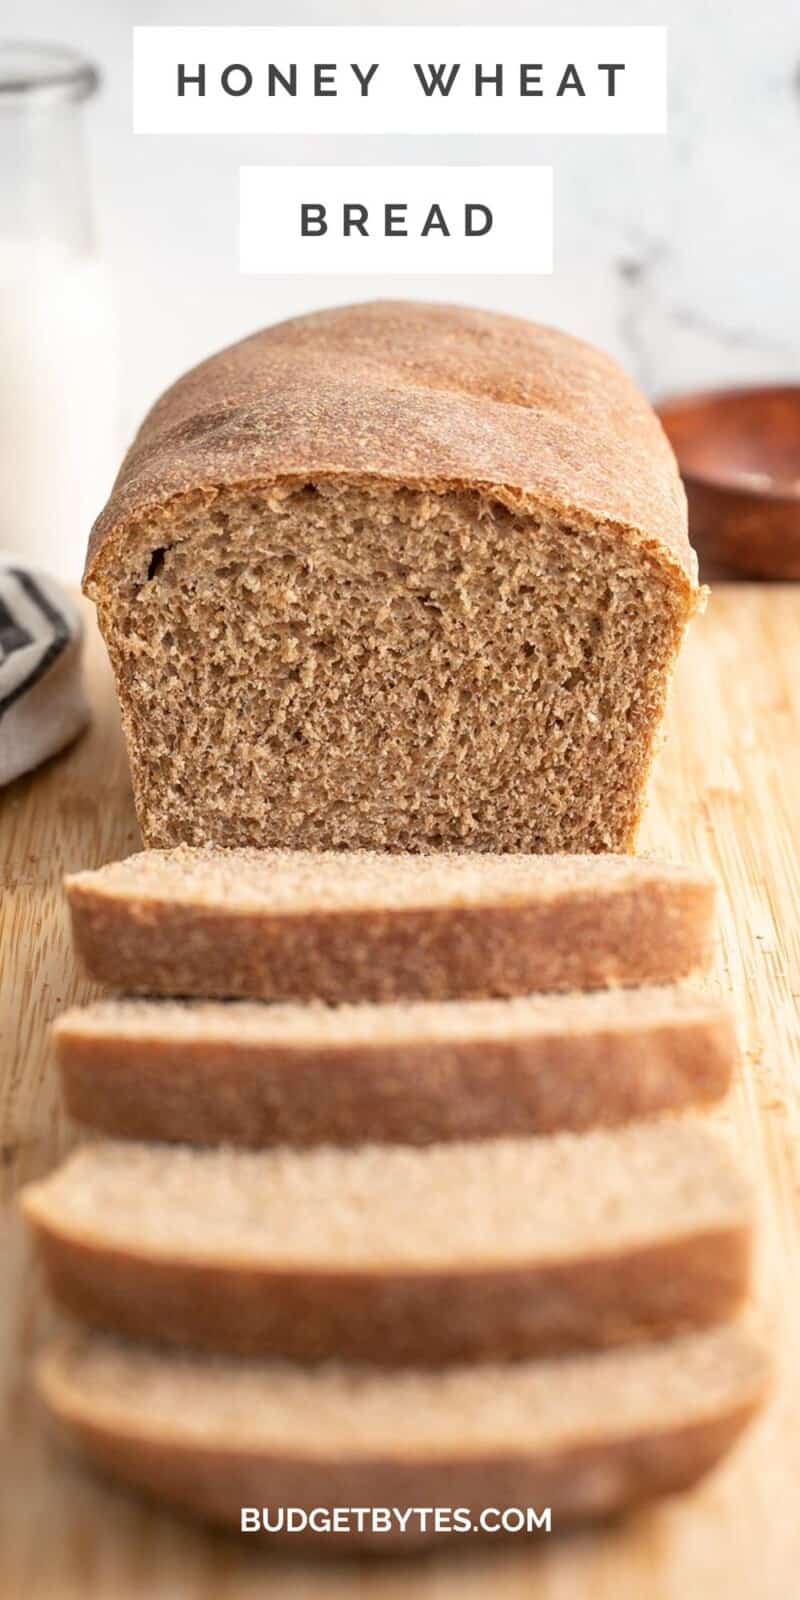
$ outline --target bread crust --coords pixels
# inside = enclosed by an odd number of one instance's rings
[[[621,1426],[618,1436],[559,1449],[531,1449],[502,1455],[451,1456],[438,1459],[330,1458],[182,1444],[165,1433],[160,1437],[102,1423],[50,1380],[39,1381],[46,1402],[64,1434],[101,1468],[151,1496],[204,1521],[239,1530],[241,1507],[303,1507],[440,1506],[469,1508],[475,1518],[486,1507],[552,1508],[553,1532],[582,1519],[608,1516],[658,1496],[688,1489],[710,1470],[736,1440],[760,1406],[765,1382],[754,1378],[751,1391],[734,1398],[718,1415],[628,1434]],[[316,1553],[335,1555],[346,1549],[408,1550],[434,1543],[437,1536],[409,1521],[407,1532],[347,1534],[302,1533],[269,1538],[293,1548],[312,1543]]]
[[[526,904],[427,906],[419,909],[311,911],[286,915],[173,901],[104,891],[88,874],[66,879],[76,951],[91,978],[131,993],[282,1000],[318,998],[331,1002],[468,998],[670,982],[708,968],[711,958],[715,887],[710,880],[685,874],[643,884],[634,879],[602,894],[595,887],[577,888]]]
[[[656,557],[688,597],[696,592],[696,560],[687,540],[685,496],[667,437],[640,391],[607,355],[557,330],[495,313],[420,302],[376,302],[326,310],[278,324],[214,355],[180,379],[152,408],[127,454],[110,498],[92,530],[84,576],[85,591],[96,599],[114,587],[109,567],[141,520],[159,519],[168,543],[170,526],[188,505],[212,504],[219,491],[335,480],[343,484],[415,488],[434,492],[477,491],[518,512],[551,515],[575,527],[603,525]]]
[[[613,1249],[599,1255],[499,1267],[413,1271],[386,1269],[342,1270],[256,1266],[245,1260],[192,1260],[110,1247],[95,1239],[72,1234],[38,1211],[35,1197],[23,1202],[54,1299],[84,1323],[135,1339],[242,1355],[277,1356],[303,1361],[338,1359],[385,1365],[437,1366],[460,1361],[503,1359],[609,1347],[711,1325],[732,1315],[748,1291],[751,1250],[751,1225],[740,1219],[671,1239]]]
[[[521,1034],[497,1038],[467,1036],[450,1038],[359,1041],[337,1044],[269,1040],[237,1035],[235,1027],[203,1037],[83,1027],[83,1012],[74,1010],[56,1024],[54,1035],[65,1105],[75,1121],[114,1137],[256,1147],[278,1144],[396,1142],[420,1145],[435,1141],[584,1130],[716,1102],[728,1091],[735,1053],[733,1022],[726,1008],[711,1001],[704,1009],[649,1024],[644,1017],[615,1027],[607,1021],[590,1030]]]

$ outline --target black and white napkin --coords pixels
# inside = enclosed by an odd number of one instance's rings
[[[16,557],[0,552],[0,785],[6,784],[40,763],[72,741],[89,721],[89,710],[82,679],[83,628],[77,607],[56,581],[30,569]]]

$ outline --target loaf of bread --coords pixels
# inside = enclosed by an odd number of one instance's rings
[[[560,332],[505,316],[443,305],[377,303],[324,311],[270,328],[207,360],[166,392],[143,422],[91,537],[85,576],[114,665],[143,841],[264,847],[598,851],[631,848],[672,667],[698,596],[695,559],[687,541],[685,499],[670,446],[643,396],[607,356]]]
[[[475,1522],[486,1507],[550,1507],[554,1532],[580,1517],[598,1518],[693,1484],[729,1448],[762,1401],[769,1377],[765,1354],[749,1335],[734,1325],[658,1343],[556,1360],[390,1373],[334,1365],[310,1369],[166,1354],[79,1332],[45,1352],[37,1374],[45,1404],[61,1428],[101,1468],[156,1497],[202,1518],[239,1531],[242,1507],[270,1508],[271,1526],[280,1507],[464,1507]],[[434,1537],[434,1522],[411,1518],[404,1533],[372,1530],[325,1533],[317,1520],[316,1540],[330,1554],[349,1546],[407,1549]],[[287,1542],[315,1538],[314,1524]]]
[[[667,983],[708,967],[713,949],[714,882],[697,869],[616,855],[578,857],[454,854],[432,856],[264,851],[181,847],[147,852],[66,878],[76,948],[91,977],[129,993],[276,1000],[319,998],[333,1003],[517,995],[539,990],[593,989],[615,984]]]
[[[131,1337],[237,1353],[429,1366],[453,1361],[513,1357],[630,1342],[722,1320],[738,1306],[748,1287],[751,1206],[746,1186],[714,1138],[701,1126],[667,1120],[578,1135],[412,1147],[382,1145],[259,1152],[106,1141],[87,1146],[22,1197],[54,1296],[68,1311],[88,1322]]]
[[[114,1137],[246,1145],[388,1142],[411,1143],[588,1129],[715,1102],[728,1090],[736,1047],[731,1014],[723,1002],[686,984],[478,1001],[412,1002],[340,1007],[237,1001],[111,999],[68,1011],[55,1024],[54,1035],[66,1109],[78,1122]]]

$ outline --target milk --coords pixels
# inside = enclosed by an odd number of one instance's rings
[[[107,495],[118,462],[117,373],[116,321],[109,277],[104,264],[93,255],[75,253],[54,243],[0,237],[0,545],[71,583],[80,579],[89,529]]]

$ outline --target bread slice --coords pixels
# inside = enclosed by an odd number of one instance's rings
[[[142,425],[92,535],[85,575],[115,671],[143,840],[153,847],[179,843],[272,847],[597,851],[631,848],[671,672],[688,619],[699,603],[696,562],[688,543],[685,499],[671,447],[643,395],[607,356],[552,328],[465,307],[399,302],[334,308],[272,327],[211,358],[163,395]]]
[[[476,997],[671,981],[709,965],[712,943],[715,888],[699,869],[617,856],[563,857],[475,855],[427,856],[176,848],[172,851],[150,851],[66,879],[77,949],[91,977],[129,992],[277,1000],[317,998],[335,1002],[420,998]]]
[[[588,1129],[717,1101],[729,1087],[736,1046],[731,1012],[719,999],[684,985],[474,1001],[412,1002],[340,1007],[239,1001],[111,999],[65,1013],[55,1024],[54,1034],[66,1107],[76,1121],[115,1137],[245,1145],[391,1142],[412,1143]]]
[[[90,1145],[73,1155],[54,1175],[24,1191],[24,1203],[57,1301],[89,1323],[132,1336],[240,1353],[427,1364],[615,1344],[723,1319],[747,1292],[750,1246],[750,1205],[746,1187],[715,1139],[701,1126],[666,1121],[580,1135],[433,1145],[422,1150],[394,1145],[256,1152],[121,1142]]]
[[[550,1509],[553,1532],[579,1518],[606,1516],[661,1494],[687,1489],[717,1462],[759,1407],[768,1383],[767,1359],[757,1342],[734,1325],[705,1332],[626,1349],[536,1362],[453,1367],[436,1373],[408,1370],[390,1373],[333,1365],[313,1369],[167,1354],[79,1332],[46,1351],[38,1366],[38,1385],[51,1416],[97,1465],[147,1493],[207,1520],[240,1530],[242,1507],[268,1508],[273,1528],[280,1508],[464,1507],[469,1527],[487,1507]],[[434,1519],[409,1518],[404,1532],[355,1528],[326,1534],[318,1516],[305,1532],[288,1536],[292,1545],[309,1538],[333,1555],[346,1546],[411,1547],[435,1536]]]

